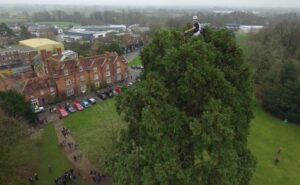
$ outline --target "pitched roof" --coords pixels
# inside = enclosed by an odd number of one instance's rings
[[[34,77],[36,78],[29,79],[25,82],[24,86],[21,92],[23,94],[30,95],[34,93],[35,91],[52,87],[56,86],[55,82],[52,78],[46,77]]]

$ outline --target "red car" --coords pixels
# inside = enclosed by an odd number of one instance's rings
[[[60,120],[62,118],[68,117],[66,116],[70,115],[68,113],[64,108],[58,107],[56,110],[59,115]]]
[[[119,95],[121,92],[121,88],[122,87],[118,86],[116,88],[115,86],[115,90]]]
[[[74,101],[73,103],[73,107],[74,106],[76,110],[80,111],[84,110],[84,109],[81,104],[77,101]]]

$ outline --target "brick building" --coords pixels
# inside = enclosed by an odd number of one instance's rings
[[[15,45],[17,46],[11,46],[5,49],[0,49],[0,69],[8,69],[12,68],[26,65],[31,66],[33,65],[33,59],[37,54],[37,50],[33,48],[24,46],[19,46]]]
[[[120,56],[116,53],[112,53],[106,52],[105,54],[93,56],[89,57],[69,58],[65,56],[57,54],[49,57],[49,52],[47,54],[45,51],[40,54],[45,57],[43,57],[47,67],[47,74],[53,78],[56,84],[57,88],[57,92],[59,96],[63,96],[70,97],[68,96],[83,94],[88,91],[88,88],[93,87],[98,88],[118,82],[125,80],[128,76],[128,65],[126,59],[122,56]],[[48,56],[46,59],[45,56]]]
[[[34,105],[44,105],[52,101],[57,95],[57,91],[55,81],[50,77],[46,77],[42,78],[40,77],[37,77],[33,78],[26,80],[21,91],[22,94],[25,95],[26,99],[30,101]]]

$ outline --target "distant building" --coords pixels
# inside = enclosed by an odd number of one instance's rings
[[[233,31],[238,31],[240,29],[240,25],[238,24],[226,24],[226,28],[227,28]]]
[[[37,50],[34,48],[26,46],[22,46],[14,45],[16,46],[12,46],[5,48],[7,49],[0,49],[0,70],[3,69],[8,69],[23,66],[32,66],[33,64],[33,59],[37,54]]]
[[[41,50],[44,50],[52,52],[56,51],[59,47],[63,52],[64,48],[64,45],[62,43],[54,41],[49,39],[43,38],[32,38],[34,39],[30,39],[19,41],[19,44],[23,46],[26,46],[34,48],[40,53]]]

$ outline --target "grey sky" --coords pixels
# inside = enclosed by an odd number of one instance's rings
[[[25,0],[0,0],[0,3],[5,4],[9,3],[28,4],[74,4],[72,5],[79,4],[84,4],[89,5],[93,4],[106,5],[139,5],[137,6],[144,5],[157,5],[180,6],[190,6],[194,5],[203,6],[224,6],[228,7],[235,6],[233,7],[239,6],[243,6],[247,7],[251,6],[260,7],[300,7],[300,0],[29,0],[31,1]]]

